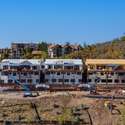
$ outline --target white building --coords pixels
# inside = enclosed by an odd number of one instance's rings
[[[40,82],[40,66],[42,62],[42,60],[30,59],[31,60],[25,59],[6,59],[2,61],[0,67],[0,82],[3,83],[14,83],[15,81],[15,79],[20,81],[23,84],[39,84]]]
[[[45,82],[49,84],[78,84],[82,83],[82,77],[83,69],[83,65],[82,60],[78,59],[46,59],[45,63],[44,61],[45,71]]]
[[[14,83],[15,81],[15,79],[20,81],[23,84],[62,84],[79,84],[83,82],[83,65],[82,60],[78,59],[46,59],[45,61],[37,59],[6,59],[2,61],[0,65],[0,83]]]

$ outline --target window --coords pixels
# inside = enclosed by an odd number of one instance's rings
[[[55,64],[54,69],[63,69],[63,66],[61,65],[56,65]]]
[[[5,65],[4,64],[3,69],[8,69],[8,67],[9,66]]]
[[[46,67],[43,65],[41,65],[41,68],[44,69]]]
[[[47,75],[51,74],[49,73],[51,72],[46,72]]]
[[[26,83],[26,80],[24,79],[19,80],[23,83]]]
[[[45,82],[48,82],[48,79],[45,79]]]
[[[16,76],[16,73],[13,73],[13,76]]]
[[[119,79],[115,79],[114,81],[115,83],[119,83]]]
[[[59,79],[58,82],[63,82],[63,79]]]
[[[73,66],[64,66],[64,69],[67,69],[65,70],[69,69],[73,69]]]
[[[96,84],[97,83],[100,82],[100,79],[95,79]]]
[[[106,79],[102,79],[101,81],[102,83],[106,83]]]
[[[77,75],[81,75],[81,72],[77,72]]]
[[[28,83],[32,83],[32,79],[28,79],[27,81]]]
[[[125,80],[120,81],[123,83],[125,83]]]
[[[72,79],[69,81],[74,82],[75,82],[75,79]]]
[[[52,65],[48,65],[48,69],[52,69]]]
[[[9,79],[8,82],[9,83],[13,83],[13,80]]]
[[[102,73],[101,71],[101,75],[104,75],[103,71]]]
[[[22,65],[21,68],[24,69],[28,70],[31,69],[31,67],[28,65]],[[32,68],[35,68],[34,65]]]
[[[69,71],[68,73],[67,71],[67,75],[70,75]]]
[[[52,79],[52,82],[56,82],[56,79]]]
[[[69,82],[69,79],[65,79],[65,82]]]
[[[89,79],[88,78],[88,82],[91,82],[93,80]]]
[[[35,70],[37,69],[37,66],[32,66],[32,69]]]
[[[108,79],[107,81],[108,83],[112,83],[112,79]]]
[[[122,72],[117,74],[119,74],[119,76],[123,76],[125,73]]]
[[[1,72],[2,75],[8,75],[10,73],[6,72]]]
[[[53,74],[53,71],[51,71],[50,74]]]
[[[23,73],[25,77],[26,75],[27,77],[27,73]]]
[[[4,80],[0,80],[0,83],[4,83]]]
[[[75,65],[74,68],[74,70],[79,70],[79,66],[77,65]]]
[[[34,72],[34,75],[39,75],[39,72]]]
[[[93,73],[91,72],[87,73],[90,75],[93,75]]]
[[[114,74],[113,72],[110,73],[112,77]]]
[[[60,75],[60,72],[57,72],[57,75]]]
[[[36,83],[39,83],[39,79],[36,79]]]
[[[80,84],[82,81],[82,79],[79,79]]]

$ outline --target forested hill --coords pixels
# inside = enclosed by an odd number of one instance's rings
[[[89,58],[107,59],[107,58],[110,59],[117,59],[115,58],[120,59],[125,58],[125,36],[123,36],[117,39],[111,40],[113,41],[98,44],[88,45],[84,45],[84,46],[81,51],[77,52],[74,52],[70,54],[65,56],[65,58],[80,58],[84,59]]]

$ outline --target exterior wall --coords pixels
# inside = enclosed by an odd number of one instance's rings
[[[58,44],[54,45],[50,45],[48,48],[48,54],[50,58],[58,57],[63,56],[66,54],[70,54],[72,52],[81,50],[79,49],[81,48],[77,45],[69,45],[71,44],[67,45],[61,45]]]
[[[83,69],[83,64],[79,64],[71,63],[70,61],[66,61],[66,63],[64,59],[64,61],[59,59],[56,60],[58,61],[54,61],[54,59],[52,60],[55,62],[51,63],[51,62],[46,64],[45,62],[45,78],[46,84],[78,84],[83,83],[82,81],[83,75],[82,77]]]
[[[49,63],[48,65],[47,61],[37,64],[33,64],[31,63],[32,61],[25,60],[20,62],[20,59],[17,60],[17,63],[12,63],[10,59],[10,62],[6,61],[2,63],[1,62],[0,75],[0,82],[3,83],[15,83],[15,80],[19,80],[22,84],[45,84],[43,83],[50,84],[78,84],[83,83],[82,81],[83,65],[81,60],[80,59],[80,64],[74,63],[77,60],[73,60],[57,59],[57,61],[53,63],[54,59],[50,59]]]
[[[89,84],[125,84],[125,60],[123,59],[117,59],[119,60],[115,59],[114,60],[112,59],[88,59],[86,62],[87,67],[88,71],[87,78],[89,80],[87,80]]]
[[[11,58],[15,59],[13,58],[18,59],[22,58],[23,54],[23,50],[27,48],[31,48],[33,50],[37,50],[38,48],[38,44],[32,43],[12,43],[11,46],[11,50],[12,48],[11,53]]]
[[[18,80],[23,84],[39,84],[40,80],[40,76],[39,78],[40,73],[38,71],[36,75],[35,73],[37,72],[31,72],[33,73],[29,72],[22,72],[18,73],[14,72],[6,72],[2,71],[1,74],[0,79],[5,83],[14,83],[16,79],[17,80]]]
[[[98,73],[88,74],[88,83],[91,84],[125,84],[125,72],[113,72],[110,74],[103,74],[103,72],[98,72],[100,73],[96,72]]]
[[[22,84],[39,84],[40,82],[40,63],[39,65],[37,64],[32,64],[27,61],[28,62],[24,61],[24,63],[22,60],[22,64],[17,61],[21,61],[19,60],[15,60],[18,62],[16,63],[11,64],[11,62],[7,63],[9,62],[1,63],[0,70],[0,82],[3,83],[15,83],[15,80],[19,80]]]
[[[47,72],[45,76],[46,83],[51,84],[78,84],[82,83],[82,74],[80,71],[77,75],[77,73],[69,72],[61,73],[63,72],[54,72],[56,73],[49,72],[49,75]],[[52,81],[55,80],[57,81]]]

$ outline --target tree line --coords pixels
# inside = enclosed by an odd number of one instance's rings
[[[72,52],[71,54],[65,55],[59,58],[64,58],[81,59],[90,59],[88,58],[95,59],[124,59],[125,57],[125,35],[119,38],[117,38],[113,40],[101,43],[92,44],[90,45],[83,43],[83,45],[81,45],[81,50],[79,51]],[[22,53],[23,53],[23,54],[22,58],[26,58],[30,59],[33,58],[37,59],[44,58],[49,58],[48,55],[48,43],[43,41],[42,41],[38,43],[38,48],[39,54],[37,55],[35,55],[31,52],[34,51],[30,48],[25,48]],[[10,51],[6,51],[8,52],[1,54],[0,59],[8,58],[10,53]]]

